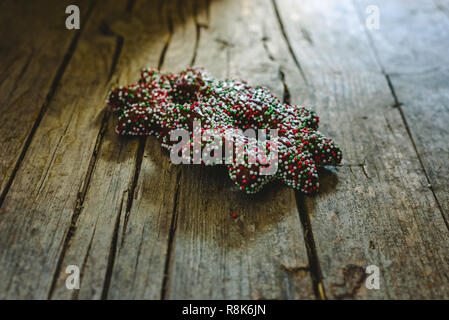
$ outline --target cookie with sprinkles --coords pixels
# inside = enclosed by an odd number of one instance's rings
[[[240,189],[247,193],[255,193],[273,179],[278,179],[290,187],[308,194],[318,191],[318,167],[339,164],[342,159],[342,152],[331,139],[324,136],[318,131],[319,118],[313,111],[301,106],[283,104],[265,88],[260,86],[253,87],[244,81],[215,79],[203,69],[190,69],[176,73],[162,73],[158,70],[143,69],[138,83],[114,89],[110,94],[107,101],[111,108],[118,113],[118,123],[116,129],[117,134],[134,136],[155,135],[166,150],[170,151],[179,142],[169,139],[173,130],[182,129],[191,133],[189,142],[188,163],[198,163],[202,165],[213,165],[224,163],[227,167],[229,176]],[[260,152],[259,140],[255,137],[247,134],[248,130],[259,133],[277,131],[276,148],[264,153]],[[220,158],[209,157],[201,158],[199,162],[194,162],[196,152],[206,156],[213,153]],[[276,162],[276,170],[271,174],[261,173],[272,165],[274,158]],[[194,133],[194,127],[197,122],[201,124],[199,139]],[[234,142],[230,147],[233,151],[230,156],[225,152],[230,140]],[[235,155],[244,153],[243,157],[238,162]],[[193,145],[200,146],[199,150],[194,151]],[[214,132],[213,136],[207,135],[208,132]]]

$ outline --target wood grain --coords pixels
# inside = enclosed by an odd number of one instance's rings
[[[77,1],[82,13],[80,32],[65,30],[65,1],[42,0],[38,3],[20,1],[0,1],[0,146],[0,299],[323,299],[446,299],[449,265],[447,131],[449,97],[448,83],[448,8],[446,0],[418,1],[257,0]],[[257,195],[243,195],[230,181],[224,167],[174,166],[155,138],[120,138],[114,131],[116,116],[106,109],[104,101],[112,86],[135,83],[142,67],[156,67],[175,72],[192,65],[204,67],[218,78],[243,78],[254,84],[263,84],[284,101],[309,106],[320,114],[320,130],[340,143],[345,156],[342,166],[321,171],[320,194],[307,198],[275,182]],[[380,290],[367,290],[365,268],[372,263],[380,268]],[[77,265],[81,271],[81,290],[66,289],[67,265]],[[380,30],[367,30],[365,23],[367,5],[377,5],[380,10]]]
[[[143,156],[131,206],[121,229],[117,256],[114,266],[108,298],[113,299],[161,299],[163,288],[166,260],[169,250],[170,231],[176,198],[180,168],[172,164],[166,152],[162,150],[160,144],[153,136],[146,140]],[[159,67],[165,70],[178,71],[186,67],[194,54],[195,32],[193,12],[184,12],[176,6],[176,2],[163,2],[160,11],[160,18],[164,25],[170,33],[159,60]],[[158,67],[158,62],[147,61],[143,66]]]
[[[394,107],[395,101],[386,78],[377,61],[357,11],[350,2],[330,1],[309,1],[275,1],[289,42],[307,80],[309,91],[300,101],[313,107],[321,117],[321,130],[333,137],[343,147],[344,165],[336,171],[323,176],[319,196],[305,198],[304,207],[309,215],[327,297],[335,299],[353,298],[362,299],[447,298],[448,244],[448,232],[435,197],[427,187],[427,180],[399,111]],[[372,263],[380,268],[380,290],[368,290],[365,286],[365,268]],[[294,99],[306,93],[303,88],[295,89],[302,77],[287,73],[286,81]]]
[[[75,30],[67,30],[65,26],[65,8],[72,2],[46,0],[37,2],[23,1],[4,1],[0,5],[0,111],[2,115],[0,119],[0,144],[1,148],[0,167],[0,205],[3,200],[17,169],[30,142],[36,128],[48,103],[51,98],[71,56],[71,49],[76,43],[79,32]],[[84,23],[91,5],[89,1],[77,1],[81,8],[81,21]],[[53,18],[45,19],[46,15]]]
[[[74,228],[88,188],[92,167],[95,163],[97,149],[103,133],[100,128],[104,122],[104,102],[110,86],[108,76],[114,64],[114,54],[117,43],[115,38],[100,31],[100,24],[104,15],[111,14],[125,3],[102,2],[92,10],[92,19],[82,25],[85,29],[68,66],[37,130],[3,204],[0,219],[0,244],[1,248],[0,293],[1,298],[22,298],[45,299],[51,293],[54,273],[58,271],[60,257]],[[117,207],[122,195],[120,193],[110,205]]]
[[[159,174],[159,167],[152,166],[153,177],[147,174],[148,169],[146,165],[148,152],[143,155],[143,165],[141,170],[142,151],[145,144],[144,139],[140,139],[141,151],[139,147],[139,139],[117,137],[115,131],[116,117],[112,114],[108,119],[106,133],[101,145],[88,190],[76,223],[76,230],[64,255],[59,272],[57,285],[52,298],[59,299],[71,298],[90,299],[125,297],[129,294],[137,294],[133,298],[142,298],[139,292],[124,287],[123,283],[137,280],[145,286],[144,290],[152,290],[143,279],[150,277],[153,286],[162,281],[163,264],[165,260],[163,250],[154,256],[162,260],[162,268],[153,258],[148,270],[144,269],[142,273],[129,264],[137,251],[137,259],[141,259],[135,240],[145,241],[153,251],[155,244],[168,243],[167,233],[160,233],[164,229],[163,218],[159,220],[147,209],[137,222],[131,208],[140,208],[144,206],[139,200],[141,196],[153,206],[158,206],[162,213],[168,213],[165,221],[169,222],[172,205],[162,200],[163,195],[156,187],[161,187],[153,182],[160,181],[163,186],[177,175]],[[130,10],[123,6],[116,16],[110,13],[104,16],[101,27],[122,43],[113,78],[117,78],[121,86],[137,82],[142,67],[157,67],[171,37],[169,29],[165,19],[158,20],[162,8],[155,2],[140,1]],[[79,265],[82,271],[80,290],[74,293],[66,289],[65,282],[67,275],[64,271],[66,266],[71,264]],[[143,188],[134,181],[138,177],[143,178],[153,189]],[[154,224],[149,231],[149,238],[153,239],[144,238],[146,225],[145,220]]]
[[[310,298],[314,296],[300,221],[293,191],[279,185],[269,187],[257,196],[248,196],[238,191],[228,177],[225,168],[201,168],[190,166],[182,168],[178,197],[176,202],[172,246],[167,278],[166,299],[255,299]],[[217,77],[245,78],[252,83],[265,85],[282,98],[283,88],[278,65],[269,58],[264,48],[263,40],[267,32],[273,33],[273,38],[280,35],[273,15],[264,15],[266,9],[251,1],[213,1],[210,5],[210,20],[207,27],[202,28],[195,61],[195,65],[204,67]],[[233,220],[230,215],[235,212],[239,218]]]
[[[388,76],[396,96],[398,108],[402,113],[407,125],[423,166],[427,175],[429,187],[434,194],[449,226],[449,169],[448,165],[449,153],[448,145],[449,133],[448,125],[449,117],[449,82],[444,80],[448,78],[449,66],[449,32],[449,17],[444,9],[449,8],[447,1],[436,1],[439,6],[432,2],[419,1],[404,3],[397,1],[374,1],[370,3],[378,6],[381,14],[380,29],[369,33],[383,69]],[[368,1],[361,1],[359,7],[366,5]],[[407,33],[402,32],[407,29]]]

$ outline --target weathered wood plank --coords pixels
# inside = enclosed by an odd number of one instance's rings
[[[247,196],[234,189],[223,168],[174,167],[156,140],[150,137],[144,145],[135,139],[120,139],[113,131],[115,117],[104,114],[104,99],[113,81],[125,84],[135,81],[141,67],[163,65],[165,70],[178,71],[192,63],[204,66],[218,77],[243,77],[253,83],[266,85],[279,96],[312,106],[321,115],[321,129],[341,143],[345,153],[345,164],[333,174],[324,173],[321,192],[317,197],[299,201],[309,213],[328,298],[447,298],[448,240],[446,226],[415,151],[393,97],[354,8],[350,3],[333,1],[277,2],[283,26],[297,61],[290,57],[270,1],[214,1],[208,11],[206,0],[202,3],[187,1],[153,2],[137,1],[133,12],[129,13],[130,2],[98,2],[58,87],[39,125],[32,129],[34,137],[12,184],[0,212],[0,298],[198,298],[310,298],[314,296],[303,235],[293,191],[275,184],[257,196]],[[402,13],[391,12],[395,4],[381,4],[381,30],[373,38],[383,68],[390,78],[441,208],[447,213],[447,162],[440,156],[448,150],[444,143],[447,108],[447,58],[431,48],[447,49],[444,15],[426,3],[423,12],[415,12],[416,4],[407,4]],[[48,89],[57,72],[45,79],[33,52],[28,62],[7,51],[11,79],[21,79],[20,72],[35,74]],[[395,21],[409,23],[412,12],[417,18],[420,34],[414,38],[426,47],[415,49],[402,34]],[[21,106],[31,83],[15,86],[9,80],[0,84],[0,90]],[[381,271],[381,291],[364,289],[364,266],[377,264]],[[73,292],[65,288],[65,266],[76,264],[82,269],[81,290]],[[32,92],[39,110],[48,90]],[[8,149],[13,167],[23,147],[17,143],[17,150]],[[51,59],[46,56],[38,58],[47,68]],[[426,64],[426,53],[436,64]],[[237,212],[239,219],[230,219],[231,212]],[[426,106],[426,118],[421,107]]]
[[[121,227],[117,257],[115,261],[108,298],[115,299],[161,299],[163,295],[164,275],[166,267],[166,258],[170,248],[169,241],[171,237],[172,221],[176,199],[176,191],[179,185],[179,175],[181,168],[172,164],[167,153],[163,151],[158,141],[151,136],[147,141],[133,197],[132,204],[126,218]],[[166,30],[171,32],[159,62],[163,70],[175,72],[187,68],[195,53],[196,25],[196,12],[199,16],[205,8],[198,7],[194,13],[193,1],[184,1],[181,7],[177,1],[163,2],[160,11],[161,20]],[[141,66],[156,67],[158,62],[147,61]]]
[[[395,102],[386,80],[376,60],[356,10],[352,3],[341,1],[276,1],[280,17],[295,55],[306,77],[310,90],[308,94],[303,87],[297,88],[301,81],[300,76],[287,71],[286,80],[294,102],[303,102],[317,110],[321,118],[321,129],[340,143],[344,153],[344,164],[340,169],[322,178],[321,191],[316,197],[306,197],[304,206],[310,218],[327,296],[331,298],[355,298],[359,299],[382,298],[447,298],[449,236],[433,193],[427,187],[427,181],[399,112],[394,106]],[[372,263],[380,268],[380,290],[369,290],[364,286],[365,268]]]
[[[448,80],[449,66],[449,17],[444,9],[449,7],[447,2],[440,1],[438,7],[431,1],[416,1],[404,3],[400,1],[373,1],[369,4],[378,5],[380,12],[380,29],[370,32],[384,72],[388,75],[397,98],[398,107],[403,114],[428,177],[431,189],[434,193],[443,212],[448,226],[449,216],[449,150],[448,146],[449,132],[448,126],[449,118],[449,84]],[[366,1],[360,1],[359,8],[368,5]]]
[[[67,30],[65,26],[65,7],[73,2],[66,1],[43,0],[45,1],[6,1],[1,3],[0,18],[0,86],[0,140],[1,151],[0,164],[0,205],[3,200],[15,171],[35,129],[35,124],[40,118],[47,101],[52,95],[70,57],[70,48],[72,41],[76,41],[77,30]],[[77,2],[81,7],[81,22],[85,18],[90,6],[90,1],[81,1]]]
[[[116,11],[121,11],[126,2],[103,1],[94,8],[92,19],[83,25],[85,29],[69,64],[38,128],[2,206],[3,213],[0,217],[0,263],[2,267],[0,271],[0,298],[47,298],[51,290],[54,272],[58,271],[60,254],[64,251],[77,219],[86,193],[99,142],[103,136],[100,127],[104,119],[104,101],[110,85],[109,74],[115,63],[114,55],[117,45],[116,38],[99,31],[103,17]],[[126,146],[122,154],[111,159],[126,159]],[[110,203],[111,207],[118,206],[120,195]]]
[[[202,168],[190,166],[182,168],[178,197],[176,202],[172,246],[164,298],[175,299],[236,299],[313,298],[314,296],[300,221],[293,191],[275,184],[256,196],[248,196],[238,191],[229,179],[224,168]],[[245,78],[252,83],[266,85],[279,96],[283,96],[283,88],[278,65],[269,58],[264,48],[265,36],[280,37],[279,31],[273,15],[258,3],[247,1],[212,1],[210,5],[210,20],[207,28],[200,28],[200,36],[195,65],[204,67],[217,77]],[[234,220],[230,217],[234,211],[240,217]]]
[[[157,263],[150,263],[154,268],[153,272],[142,275],[131,268],[124,267],[136,248],[132,241],[126,241],[132,245],[122,250],[125,235],[129,234],[136,239],[141,239],[143,222],[138,220],[138,227],[134,228],[134,217],[129,218],[131,205],[136,197],[140,195],[151,198],[155,192],[140,191],[139,185],[135,191],[134,177],[138,175],[142,176],[145,172],[139,172],[141,154],[138,150],[139,139],[119,138],[115,132],[116,117],[112,114],[109,119],[106,134],[103,140],[85,199],[76,224],[76,230],[64,255],[58,277],[56,288],[52,298],[57,299],[73,298],[86,299],[95,299],[113,297],[124,297],[134,292],[123,291],[112,272],[115,265],[121,280],[128,281],[136,277],[139,282],[148,276],[157,281],[163,277],[157,273]],[[123,43],[120,53],[114,78],[118,78],[120,84],[125,85],[136,82],[143,67],[157,67],[170,35],[167,25],[158,20],[159,11],[157,2],[138,1],[131,12],[125,13],[126,6],[122,6],[122,11],[112,15],[105,15],[102,21],[102,28]],[[71,264],[79,265],[82,271],[80,290],[74,293],[65,289],[65,267]],[[162,202],[158,204],[163,208],[166,206],[171,213],[171,205]],[[154,230],[163,228],[163,224],[157,224],[151,231],[155,235]],[[164,184],[167,178],[160,176],[157,180]],[[150,184],[155,185],[153,178],[145,176]],[[167,239],[161,238],[159,242],[166,243]],[[146,210],[144,220],[150,217]],[[160,259],[165,260],[162,253]],[[140,205],[136,199],[136,206]]]

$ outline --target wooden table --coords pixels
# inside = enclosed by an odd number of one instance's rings
[[[449,2],[445,0],[426,1],[376,0],[250,0],[156,1],[76,0],[81,12],[81,30],[65,29],[65,7],[75,1],[49,1],[1,0],[0,5],[0,165],[0,299],[121,299],[125,298],[166,299],[192,298],[217,299],[420,299],[449,298],[449,89]],[[244,195],[233,186],[224,169],[173,165],[154,138],[128,139],[118,137],[113,130],[117,119],[104,105],[109,89],[137,81],[141,67],[156,67],[175,72],[190,66],[203,66],[217,77],[243,78],[254,84],[265,85],[286,102],[308,106],[320,114],[320,130],[337,141],[345,153],[342,166],[321,172],[321,193],[310,198],[276,183],[254,196]],[[69,264],[80,269],[80,290],[69,290],[66,286]],[[368,265],[379,267],[380,289],[369,289],[366,285]],[[369,5],[379,8],[379,30],[365,21],[373,17]]]

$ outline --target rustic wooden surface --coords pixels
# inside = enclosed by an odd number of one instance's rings
[[[81,10],[81,30],[65,30],[65,7],[72,2],[46,0],[38,3],[23,1],[0,1],[0,142],[0,299],[238,299],[364,299],[449,298],[449,201],[448,132],[449,18],[447,1],[284,0],[118,1],[76,1]],[[245,78],[251,83],[265,85],[286,102],[308,105],[321,116],[321,130],[336,140],[345,152],[342,166],[322,170],[320,194],[308,198],[276,183],[250,197],[236,190],[222,168],[175,167],[154,138],[131,139],[118,137],[114,131],[115,119],[103,103],[111,87],[136,81],[141,67],[155,67],[174,72],[189,66],[204,66],[217,77]],[[77,265],[81,271],[81,290],[68,290],[65,285],[67,265]],[[375,264],[380,270],[380,290],[365,288],[366,266]],[[380,30],[369,30],[365,24],[367,5],[376,5],[380,11]]]

